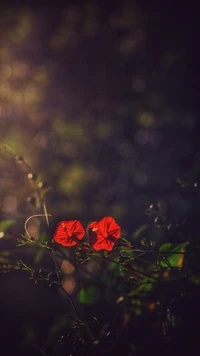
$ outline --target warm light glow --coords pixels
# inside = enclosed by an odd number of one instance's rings
[[[1,104],[0,109],[0,117],[5,118],[10,117],[12,113],[12,107],[10,103],[6,102],[5,102]]]
[[[70,276],[67,276],[63,278],[62,282],[62,286],[68,294],[71,294],[69,295],[73,294],[74,291],[76,287],[76,282],[74,277]]]
[[[31,173],[29,173],[27,177],[29,178],[27,179],[32,179],[33,178],[33,174]]]
[[[24,62],[16,62],[15,64],[14,62],[13,69],[13,75],[20,78],[26,78],[28,75],[30,71],[30,67],[29,67],[28,63]]]
[[[4,213],[16,213],[17,209],[17,198],[14,196],[8,196],[4,198],[2,208],[1,208]]]
[[[12,73],[12,70],[10,65],[2,65],[0,68],[1,81],[2,80],[6,80],[10,78]]]
[[[94,260],[89,260],[91,261],[88,261],[86,268],[89,273],[93,273],[99,270],[100,268],[100,266],[98,262]]]
[[[69,261],[65,260],[64,259],[61,265],[61,272],[68,275],[72,274],[75,270],[75,268]]]

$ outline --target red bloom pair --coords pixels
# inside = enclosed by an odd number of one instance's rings
[[[118,240],[120,236],[120,232],[121,228],[115,221],[112,217],[105,217],[98,222],[94,222],[89,225],[88,230],[89,242],[90,246],[96,250],[104,250],[111,251],[114,246]],[[64,246],[70,247],[78,244],[80,240],[84,237],[85,231],[81,223],[77,220],[71,220],[69,221],[61,221],[58,225],[53,237],[56,242]]]

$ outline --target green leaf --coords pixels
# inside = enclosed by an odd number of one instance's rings
[[[139,284],[141,285],[137,288],[137,292],[147,293],[151,291],[153,288],[154,284],[152,283],[142,283],[144,284]]]
[[[144,277],[143,277],[142,281],[139,285],[139,286],[133,288],[133,289],[129,294],[129,295],[134,296],[138,295],[142,295],[144,296],[151,292],[155,287],[157,284],[155,280],[154,282],[150,276],[146,276]],[[154,273],[152,276],[156,278],[159,278],[159,274],[158,273]]]
[[[163,267],[177,267],[178,263],[179,264],[182,253],[183,252],[185,247],[190,243],[188,242],[184,242],[186,243],[178,244],[168,243],[164,244],[160,247],[159,252],[160,256],[163,258],[160,262],[160,265]]]
[[[0,232],[4,232],[10,227],[15,224],[15,220],[7,219],[9,220],[6,220],[0,221]]]
[[[48,241],[48,237],[46,232],[43,232],[40,234],[39,241],[40,242],[43,244],[44,244]]]
[[[141,226],[132,234],[132,238],[134,239],[138,239],[149,227],[149,225],[145,224]]]
[[[81,303],[86,304],[94,304],[98,297],[98,292],[96,288],[94,287],[87,287],[89,288],[81,289],[78,295],[78,298]]]

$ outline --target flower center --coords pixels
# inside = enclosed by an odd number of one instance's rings
[[[97,232],[105,238],[109,235],[105,232],[103,232],[98,228],[93,228],[92,230],[93,232]]]

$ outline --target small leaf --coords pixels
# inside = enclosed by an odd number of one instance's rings
[[[160,260],[160,265],[163,267],[182,267],[184,257],[185,247],[190,243],[188,242],[184,242],[186,243],[178,244],[168,243],[164,244],[160,247],[159,252],[160,256],[164,259],[161,261]]]
[[[129,249],[128,249],[123,246],[124,247],[120,247],[119,252],[120,250],[120,255],[123,257],[128,258],[133,257],[133,251]]]
[[[44,244],[48,241],[48,237],[46,232],[43,232],[40,234],[39,241],[40,242],[43,244]]]
[[[142,283],[142,285],[141,283],[137,289],[137,291],[143,293],[147,293],[151,291],[154,285],[151,283]]]
[[[138,287],[133,288],[133,289],[129,294],[130,296],[141,295],[146,295],[153,290],[153,289],[156,285],[156,282],[154,282],[153,283],[152,278],[148,277],[144,276],[146,277],[143,277],[142,281],[138,286]],[[154,273],[156,274],[151,275],[156,278],[159,278],[159,274],[158,273]]]
[[[132,246],[128,240],[124,238],[121,238],[120,243],[123,247],[127,249],[131,249],[132,247]]]
[[[98,292],[96,288],[94,287],[87,287],[89,288],[81,289],[78,296],[80,302],[84,304],[92,304],[97,300],[98,296]]]

